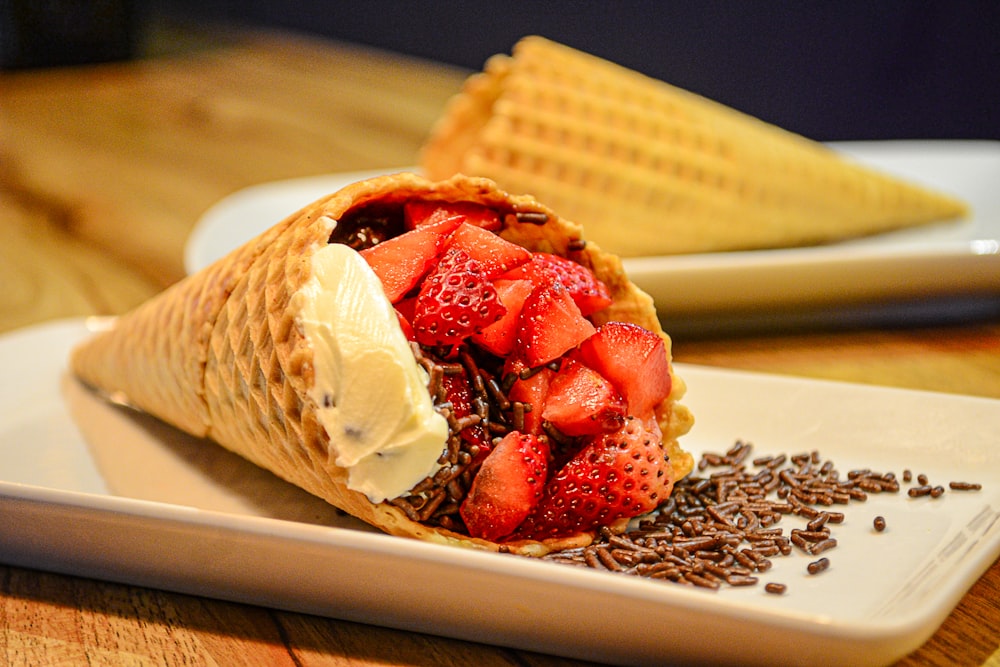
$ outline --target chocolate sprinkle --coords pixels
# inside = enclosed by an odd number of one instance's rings
[[[544,212],[530,211],[518,211],[515,215],[517,222],[539,225],[543,225],[547,223],[550,217]]]
[[[781,595],[787,590],[787,585],[775,582],[770,582],[765,585],[765,590],[767,593]]]

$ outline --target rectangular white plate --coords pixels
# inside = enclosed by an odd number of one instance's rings
[[[884,141],[834,143],[831,147],[867,165],[962,198],[973,210],[969,219],[894,232],[828,245],[798,248],[625,259],[625,267],[631,279],[654,297],[658,310],[674,324],[696,329],[705,318],[713,328],[747,326],[749,319],[793,314],[813,320],[839,317],[838,308],[851,309],[866,304],[964,296],[998,295],[1000,286],[1000,141]],[[392,170],[344,173],[269,183],[247,188],[221,200],[200,218],[186,246],[185,263],[189,273],[201,268],[304,205],[347,184]],[[720,318],[720,314],[739,317],[730,323]],[[846,315],[862,317],[870,313],[850,311]]]
[[[748,664],[886,664],[924,643],[1000,551],[1000,401],[679,366],[698,425],[684,442],[692,452],[723,451],[739,438],[754,442],[756,454],[819,451],[843,472],[862,466],[898,474],[908,467],[943,485],[955,480],[981,482],[981,492],[949,492],[937,500],[884,494],[846,508],[847,521],[834,529],[841,546],[828,553],[832,567],[816,577],[806,574],[807,556],[779,557],[757,587],[709,591],[515,557],[439,546],[379,534],[213,445],[186,436],[154,420],[100,400],[65,374],[67,351],[89,331],[81,319],[36,326],[0,337],[0,363],[7,379],[0,391],[0,552],[2,562],[605,662],[695,661]],[[767,580],[785,583],[789,590],[780,597],[762,591]],[[889,528],[879,535],[871,527],[873,516],[884,515]],[[800,523],[796,517],[785,518],[786,531]]]

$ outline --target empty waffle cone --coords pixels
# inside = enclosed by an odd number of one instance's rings
[[[492,56],[482,72],[471,76],[435,126],[421,154],[421,169],[433,180],[461,173],[491,178],[507,190],[530,193],[586,228],[588,238],[623,257],[795,246],[833,241],[965,216],[968,210],[961,201],[860,165],[824,146],[704,98],[574,49],[534,36],[518,41],[511,56]]]
[[[349,513],[391,534],[496,550],[499,545],[418,523],[389,501],[372,502],[368,496],[348,487],[348,471],[334,462],[338,442],[323,427],[311,390],[315,380],[314,343],[308,338],[300,318],[314,271],[313,254],[328,244],[339,220],[352,209],[374,202],[400,205],[409,200],[473,201],[508,213],[501,236],[534,251],[554,252],[585,264],[608,285],[615,302],[594,321],[625,320],[659,333],[669,343],[658,322],[650,298],[628,281],[617,258],[581,241],[581,227],[560,218],[528,196],[511,196],[486,179],[459,177],[436,183],[408,173],[357,182],[302,209],[209,267],[193,275],[118,320],[113,328],[84,342],[72,354],[71,367],[82,381],[105,392],[117,394],[133,405],[193,435],[208,438]],[[676,401],[684,392],[683,382],[675,376],[672,394],[657,409],[664,445],[677,480],[692,470],[692,456],[680,449],[676,439],[691,427],[691,414]],[[528,541],[505,544],[511,551],[539,555],[553,549],[590,542],[591,534],[540,542]],[[521,223],[513,212],[542,212],[549,218],[545,224]]]

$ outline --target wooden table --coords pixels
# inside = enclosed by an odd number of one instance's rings
[[[0,332],[55,318],[124,312],[181,277],[184,240],[201,214],[223,196],[256,183],[317,174],[409,165],[447,97],[456,91],[467,72],[348,45],[269,33],[214,34],[211,41],[184,33],[158,41],[184,47],[126,64],[0,74]],[[9,567],[0,567],[0,660],[16,664],[181,664],[352,665],[569,664],[556,658],[267,609]],[[724,337],[686,336],[674,341],[678,361],[1000,398],[1000,318],[993,313],[970,323],[773,332]],[[1000,563],[994,563],[929,642],[900,664],[1000,665]]]

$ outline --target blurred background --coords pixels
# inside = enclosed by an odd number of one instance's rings
[[[172,46],[161,42],[183,38],[184,26],[208,35],[227,26],[268,26],[370,45],[475,70],[493,53],[508,52],[519,36],[534,33],[574,46],[698,93],[817,140],[860,140],[901,138],[1000,139],[1000,1],[979,1],[765,2],[721,0],[694,3],[669,1],[505,0],[406,2],[399,0],[295,0],[0,0],[0,52],[5,69],[47,66],[139,56]]]

